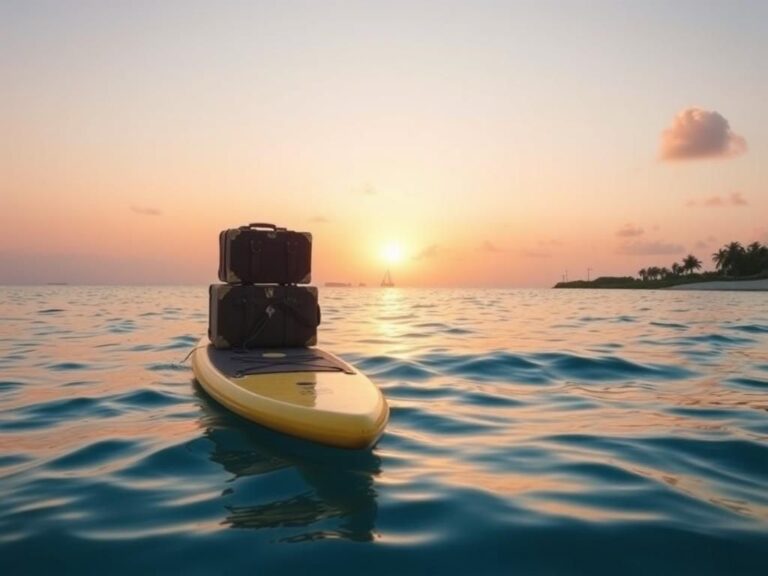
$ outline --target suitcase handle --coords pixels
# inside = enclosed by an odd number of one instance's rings
[[[243,227],[244,228],[265,228],[275,230],[277,230],[277,228],[274,224],[266,223],[249,223],[248,225]]]
[[[274,231],[285,231],[286,228],[276,226],[276,225],[268,223],[250,223],[246,226],[242,226],[241,229],[270,229]]]

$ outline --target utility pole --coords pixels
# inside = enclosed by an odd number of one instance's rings
[[[592,269],[588,267],[587,270],[587,281],[590,281],[590,274],[592,270]]]

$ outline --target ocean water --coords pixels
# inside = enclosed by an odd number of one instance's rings
[[[325,448],[267,431],[226,411],[203,393],[184,358],[206,330],[206,287],[48,287],[0,287],[0,573],[160,573],[509,574],[765,574],[768,545],[768,293],[634,291],[321,289],[321,345],[356,365],[381,387],[391,406],[391,422],[376,448],[361,453]]]

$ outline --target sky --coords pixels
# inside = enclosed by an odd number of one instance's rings
[[[108,284],[207,283],[216,281],[219,230],[258,220],[314,233],[313,280],[378,283],[389,265],[396,285],[544,287],[564,279],[633,274],[650,265],[667,266],[693,252],[711,269],[711,254],[726,242],[768,241],[768,2],[682,1],[401,1],[101,2],[0,0],[0,283],[66,282]],[[392,245],[399,247],[400,261],[385,262]]]

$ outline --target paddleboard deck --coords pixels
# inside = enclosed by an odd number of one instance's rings
[[[364,375],[336,356],[318,348],[250,349],[216,349],[204,338],[192,353],[192,365],[195,376],[205,391],[218,402],[243,417],[274,430],[318,443],[344,448],[360,449],[372,446],[381,435],[389,418],[389,408],[380,390]]]

